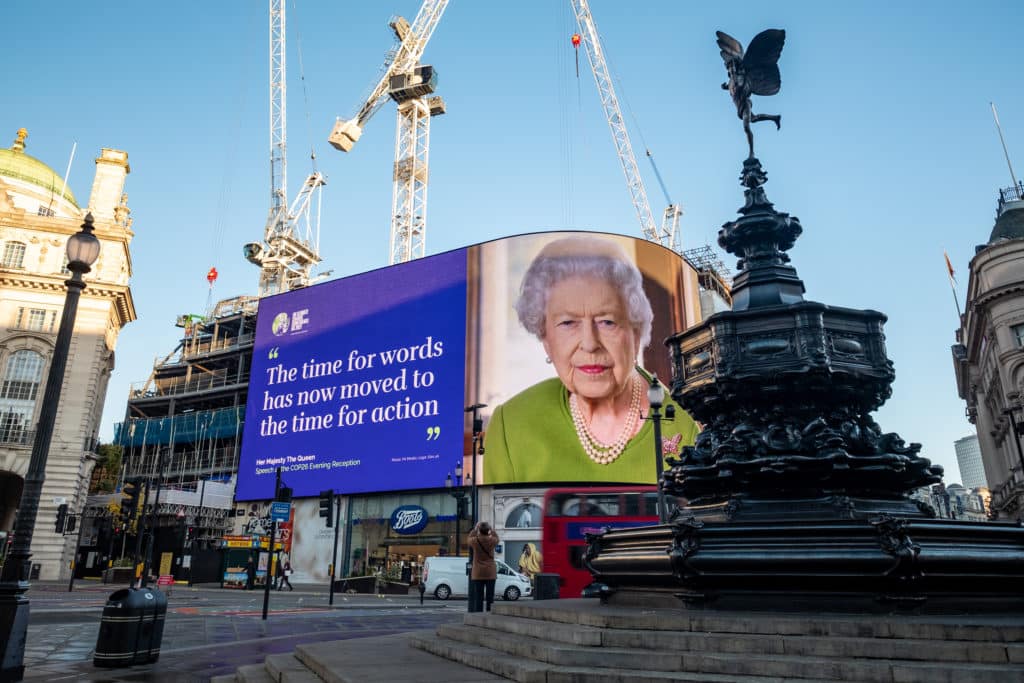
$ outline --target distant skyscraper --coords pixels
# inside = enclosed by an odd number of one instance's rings
[[[962,486],[968,490],[988,486],[984,470],[979,441],[976,434],[959,439],[954,443],[956,456],[960,473]]]

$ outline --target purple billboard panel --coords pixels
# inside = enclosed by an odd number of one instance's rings
[[[298,496],[314,496],[326,488],[345,494],[442,486],[463,452],[466,340],[466,250],[459,250],[263,299],[260,303],[236,495],[237,500],[267,499],[273,496],[276,469],[281,468],[283,482]]]
[[[263,299],[260,303],[236,495],[241,501],[272,498],[276,468],[297,497],[315,496],[326,488],[345,494],[443,487],[450,474],[455,485],[583,482],[654,483],[656,463],[652,424],[646,419],[646,386],[654,375],[668,381],[672,370],[661,340],[699,321],[700,311],[696,272],[676,253],[643,239],[599,233],[550,232],[514,236]],[[679,408],[676,419],[662,424],[664,454],[675,455],[693,439],[697,427]],[[606,435],[590,436],[588,420],[605,402],[627,408],[622,425],[611,424]],[[470,452],[474,415],[483,427],[484,449],[474,457]],[[616,440],[621,448],[611,455],[593,439]],[[479,405],[477,413],[465,413],[466,405]],[[461,465],[465,479],[457,481],[456,466]]]

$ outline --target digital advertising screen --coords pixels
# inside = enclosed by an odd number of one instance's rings
[[[611,249],[643,278],[641,294],[655,311],[646,348],[627,346],[615,353],[635,353],[635,365],[668,381],[671,369],[663,339],[699,321],[699,297],[695,271],[676,253],[642,239],[598,233],[550,232],[514,236],[352,276],[260,300],[236,493],[237,500],[272,499],[277,468],[296,497],[317,496],[322,489],[348,494],[443,487],[458,463],[481,484],[611,480],[641,484],[654,480],[654,456],[647,458],[649,467],[604,469],[574,468],[578,443],[567,408],[564,416],[558,399],[570,393],[558,379],[565,369],[552,363],[544,340],[524,328],[516,309],[526,271],[544,249]],[[486,449],[474,459],[470,454],[473,404],[480,404]],[[586,305],[592,290],[619,297],[618,284],[597,283],[574,296]],[[551,390],[533,409],[512,408],[533,404],[529,392],[539,385]],[[530,434],[546,440],[554,422],[557,428],[551,448],[538,450]],[[519,462],[552,461],[553,467],[537,467]],[[501,440],[488,432],[493,423],[501,426]],[[504,465],[488,467],[488,457]]]

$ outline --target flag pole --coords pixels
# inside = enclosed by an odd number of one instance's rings
[[[955,272],[947,253],[944,250],[944,256],[953,296],[958,318],[958,322],[962,319],[962,315],[956,290]]]
[[[995,106],[993,102],[990,102],[990,104],[999,136],[1004,153],[1009,169],[1014,189],[1018,187],[1018,182],[1013,169],[1008,153]]]

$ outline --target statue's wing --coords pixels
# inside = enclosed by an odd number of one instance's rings
[[[717,43],[720,48],[723,60],[727,62],[731,59],[743,59],[744,52],[741,44],[734,38],[720,31],[716,31]]]
[[[748,47],[746,54],[743,58],[744,65],[751,93],[756,95],[765,96],[773,95],[779,92],[781,84],[781,78],[777,63],[782,51],[785,40],[785,31],[778,29],[768,29],[755,36]]]

